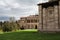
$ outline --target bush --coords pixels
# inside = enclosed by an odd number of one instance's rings
[[[19,28],[22,30],[24,30],[24,27]]]

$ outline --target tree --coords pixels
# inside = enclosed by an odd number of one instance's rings
[[[12,26],[11,28],[10,23],[5,21],[2,28],[4,32],[12,31]]]
[[[4,23],[0,22],[0,31],[2,31],[2,28],[3,24]]]

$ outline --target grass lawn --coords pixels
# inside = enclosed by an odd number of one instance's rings
[[[7,33],[0,34],[0,40],[60,40],[60,33],[56,33],[52,34],[51,32],[51,34],[43,33],[38,33],[37,30],[21,30],[23,31],[19,30],[21,31]]]

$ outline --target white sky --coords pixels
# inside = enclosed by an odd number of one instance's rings
[[[37,4],[40,3],[48,1],[46,0],[0,0],[0,16],[13,16],[17,18],[17,19],[23,16],[26,16],[31,15],[38,14],[38,8]]]

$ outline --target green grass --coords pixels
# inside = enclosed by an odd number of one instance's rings
[[[51,34],[45,33],[39,33],[35,30],[31,31],[33,30],[27,30],[29,31],[25,30],[21,30],[23,31],[19,30],[21,31],[7,33],[0,34],[0,40],[60,40],[60,33],[49,33]]]

